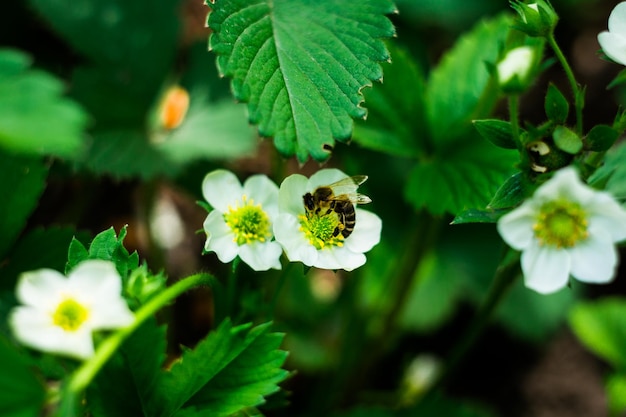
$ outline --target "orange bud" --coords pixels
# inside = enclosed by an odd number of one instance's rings
[[[162,100],[160,108],[160,121],[162,126],[166,129],[173,129],[179,126],[183,121],[189,106],[189,94],[184,88],[176,86],[177,87],[172,87],[167,91]]]

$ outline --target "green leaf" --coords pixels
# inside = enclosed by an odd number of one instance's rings
[[[464,144],[459,144],[447,152],[439,154],[426,161],[417,164],[409,176],[404,192],[405,198],[417,209],[425,208],[433,214],[442,214],[446,212],[456,214],[468,208],[485,207],[494,193],[504,180],[514,172],[513,164],[518,160],[517,152],[503,150],[484,141],[475,134],[466,136]]]
[[[281,334],[268,333],[269,323],[252,328],[250,324],[235,327],[226,319],[215,331],[211,333],[192,350],[184,352],[182,358],[172,366],[170,370],[161,374],[156,384],[152,385],[144,403],[147,414],[153,416],[170,416],[184,408],[202,410],[206,415],[219,416],[227,416],[247,407],[252,407],[263,403],[264,397],[278,390],[277,384],[286,378],[288,372],[280,369],[286,357],[286,353],[278,350],[282,338]]]
[[[45,394],[44,386],[34,374],[27,359],[21,355],[12,347],[8,343],[4,338],[0,336],[0,369],[3,369],[0,373],[0,415],[15,417],[36,417],[42,415],[43,411]]]
[[[47,175],[47,167],[38,159],[32,159],[24,157],[10,156],[0,151],[0,194],[2,198],[2,204],[0,204],[0,243],[0,260],[4,257],[24,227],[28,218],[36,206],[40,196],[45,188],[45,182]]]
[[[173,163],[182,164],[199,159],[232,159],[253,154],[256,149],[257,140],[246,120],[244,107],[229,101],[224,101],[212,104],[207,103],[196,107],[191,107],[182,125],[166,136],[163,141],[157,144],[155,148],[170,158]]]
[[[452,142],[462,138],[471,120],[486,118],[498,97],[496,85],[486,68],[485,62],[497,62],[500,48],[505,42],[512,22],[510,16],[504,15],[489,21],[482,21],[470,32],[461,37],[454,47],[448,51],[430,77],[426,92],[430,131],[436,145]]]
[[[532,186],[528,180],[527,176],[520,172],[518,172],[507,179],[505,183],[500,187],[491,201],[488,205],[488,208],[493,209],[509,209],[517,206],[522,203],[524,199],[530,195],[532,191]]]
[[[516,149],[517,147],[513,136],[510,122],[496,119],[486,119],[482,120],[477,120],[473,121],[473,125],[482,137],[498,147],[509,149]]]
[[[603,359],[607,361],[616,368],[622,371],[626,370],[626,325],[626,299],[611,298],[595,302],[579,303],[571,312],[569,321],[573,331],[584,346]]]
[[[567,119],[569,111],[569,104],[567,100],[554,84],[550,83],[546,96],[544,106],[547,117],[556,124],[563,124]]]
[[[385,76],[384,83],[376,84],[370,89],[364,89],[364,95],[368,110],[367,120],[356,120],[353,135],[355,142],[367,148],[397,156],[410,157],[418,157],[428,146],[427,126],[425,118],[425,80],[422,72],[408,51],[392,43],[387,43],[391,55],[392,63],[382,63]],[[411,93],[406,93],[409,88]]]
[[[611,89],[626,82],[626,69],[625,69],[621,71],[620,71],[616,77],[608,84],[607,89]]]
[[[30,155],[54,155],[67,158],[75,158],[83,145],[83,132],[87,123],[87,115],[76,103],[62,96],[63,86],[58,79],[42,71],[29,69],[30,59],[16,51],[0,49],[0,147],[12,152]]]
[[[68,255],[68,259],[65,270],[66,273],[70,272],[76,265],[86,259],[98,259],[111,261],[115,263],[116,267],[122,278],[127,277],[128,273],[138,267],[139,259],[137,252],[130,254],[124,246],[123,241],[127,233],[125,225],[120,231],[118,237],[113,227],[110,228],[98,234],[91,243],[88,252],[88,257],[85,258],[84,246],[76,240],[72,241]]]
[[[101,371],[87,391],[88,402],[90,410],[95,417],[106,417],[110,416],[123,417],[141,416],[148,415],[143,412],[147,407],[147,394],[157,381],[165,360],[166,344],[166,329],[162,326],[157,326],[155,319],[150,319],[141,326],[124,342],[119,353],[112,358]]]
[[[499,210],[489,209],[485,210],[475,209],[467,209],[456,215],[452,222],[450,224],[454,225],[470,223],[493,223],[497,222],[500,217],[508,212],[510,210]]]
[[[590,176],[589,180],[589,184],[595,187],[604,188],[618,198],[621,199],[626,197],[626,164],[623,163],[626,159],[626,143],[622,143],[617,146],[609,150],[605,158],[603,165]]]
[[[557,126],[554,131],[552,135],[555,145],[561,150],[567,153],[574,155],[578,153],[583,148],[583,143],[580,137],[574,132],[566,127],[562,126]]]
[[[217,62],[221,73],[232,78],[232,90],[237,99],[248,103],[250,122],[259,125],[260,135],[273,137],[277,149],[286,157],[295,154],[302,163],[310,156],[319,161],[327,159],[336,139],[345,141],[350,138],[352,131],[352,118],[363,118],[366,110],[359,106],[363,99],[360,90],[375,80],[382,80],[382,72],[378,62],[388,60],[389,56],[381,38],[394,36],[394,29],[386,14],[396,12],[393,3],[388,0],[367,0],[357,3],[334,0],[319,2],[307,0],[215,0],[207,24],[212,30],[209,47],[218,55]]]
[[[592,151],[600,152],[605,151],[611,148],[619,136],[619,132],[607,125],[595,125],[588,133],[585,139],[585,148]]]

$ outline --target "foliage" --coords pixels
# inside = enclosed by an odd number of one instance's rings
[[[531,413],[523,398],[498,398],[499,386],[513,386],[542,361],[544,349],[567,323],[585,348],[604,362],[607,415],[620,415],[626,408],[625,303],[622,291],[623,268],[605,270],[616,283],[593,292],[594,301],[585,301],[590,286],[576,281],[550,296],[531,291],[523,276],[529,257],[504,245],[501,220],[528,202],[563,168],[573,166],[580,177],[581,197],[591,193],[605,203],[571,216],[567,210],[529,219],[528,238],[538,240],[548,231],[566,235],[575,228],[584,241],[601,229],[612,237],[610,249],[591,257],[613,261],[621,249],[612,245],[626,232],[622,211],[626,197],[626,116],[621,73],[616,65],[610,95],[595,81],[583,86],[567,58],[572,46],[557,38],[562,32],[597,30],[597,23],[584,13],[592,0],[538,0],[538,10],[522,2],[463,1],[213,0],[206,3],[183,0],[31,0],[6,4],[0,17],[0,285],[0,414],[15,416],[264,416],[306,415],[404,417],[409,415],[475,417]],[[131,326],[94,332],[95,355],[84,362],[22,346],[11,329],[13,314],[21,307],[16,285],[26,271],[51,269],[68,274],[85,260],[110,260],[121,277],[121,296],[135,316]],[[509,52],[518,48],[537,58],[514,89],[499,82],[498,68]],[[314,182],[325,172],[357,179],[322,198],[326,185]],[[270,270],[257,270],[239,256],[266,257],[258,241],[274,244]],[[281,189],[276,198],[240,187],[263,173],[267,189]],[[201,184],[209,171],[228,172],[225,182],[212,185],[210,205]],[[469,359],[498,382],[476,377],[465,363]],[[309,246],[322,253],[327,270],[304,266],[315,264]],[[49,313],[54,326],[67,326],[58,307]],[[237,199],[223,205],[233,181],[239,184]],[[518,359],[506,363],[490,355],[496,349]],[[598,228],[588,214],[609,210]],[[73,307],[68,319],[80,321],[80,308]],[[355,256],[349,264],[339,254],[349,252]],[[564,31],[554,28],[574,19]]]

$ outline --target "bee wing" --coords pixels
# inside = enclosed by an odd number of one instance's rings
[[[365,175],[356,175],[358,176],[347,177],[340,180],[334,183],[328,185],[328,187],[332,189],[334,194],[337,196],[342,195],[354,196],[359,185],[366,181],[369,177]]]

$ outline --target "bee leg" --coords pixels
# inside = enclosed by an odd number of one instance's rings
[[[340,231],[339,227],[338,226],[334,229],[332,237],[333,235],[333,237],[337,237],[339,235]]]

